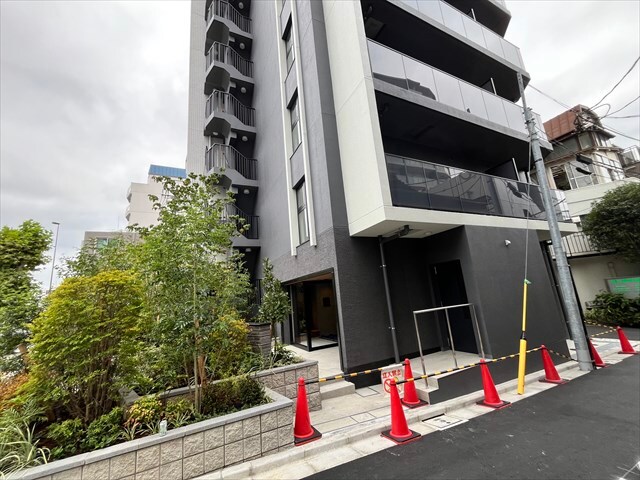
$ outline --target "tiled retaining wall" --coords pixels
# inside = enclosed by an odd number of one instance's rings
[[[164,436],[154,435],[25,470],[8,478],[13,479],[36,480],[185,480],[235,464],[250,460],[291,447],[293,443],[293,401],[267,388],[267,394],[274,400],[268,404],[171,430]]]
[[[256,374],[256,379],[260,382],[267,388],[271,389],[288,398],[294,400],[297,398],[298,378],[302,377],[306,380],[317,380],[319,376],[318,371],[318,361],[305,361],[297,364],[262,371]],[[319,386],[319,383],[315,383],[306,386],[307,395],[309,410],[314,411],[322,409]]]

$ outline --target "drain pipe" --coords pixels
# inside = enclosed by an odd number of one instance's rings
[[[405,225],[402,230],[389,237],[378,236],[381,261],[381,269],[382,267],[384,285],[389,318],[389,328],[391,332],[392,343],[393,345],[395,362],[400,363],[395,324],[392,306],[385,256],[384,251],[384,244],[406,235],[410,232],[409,225]]]

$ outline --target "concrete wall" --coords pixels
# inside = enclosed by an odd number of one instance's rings
[[[186,480],[239,463],[280,451],[293,446],[293,401],[267,389],[267,394],[273,399],[272,403],[171,430],[165,436],[153,435],[25,470],[14,477],[25,480],[101,480],[132,479],[145,478]]]

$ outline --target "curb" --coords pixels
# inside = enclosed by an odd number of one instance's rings
[[[241,479],[262,474],[282,465],[309,458],[318,454],[336,449],[378,435],[383,431],[391,428],[390,416],[386,416],[362,423],[355,427],[348,427],[324,434],[321,440],[303,446],[291,448],[281,452],[217,471],[198,478],[203,479]],[[422,410],[406,410],[405,414],[408,424],[415,423],[473,405],[484,397],[483,389],[469,394],[439,403]],[[499,393],[506,393],[517,386],[517,378],[495,386]],[[578,369],[578,364],[572,361],[568,361],[556,366],[558,373]],[[525,375],[526,382],[534,382],[544,373],[544,369]]]

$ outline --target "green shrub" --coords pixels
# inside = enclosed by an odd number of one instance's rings
[[[116,443],[121,437],[121,431],[123,423],[124,413],[124,409],[120,407],[116,407],[108,413],[101,416],[92,422],[87,429],[86,436],[84,443],[85,449],[89,451],[107,447]]]
[[[246,376],[241,376],[207,385],[203,390],[202,409],[202,413],[209,416],[218,416],[259,405],[266,403],[268,400],[265,394],[264,387],[252,377]]]
[[[80,419],[72,419],[50,425],[47,430],[47,438],[54,441],[56,445],[51,451],[51,458],[56,459],[74,455],[81,452],[82,441],[85,435],[85,427]]]
[[[156,395],[150,395],[148,396],[142,397],[134,402],[128,410],[127,415],[128,420],[135,423],[136,422],[142,425],[152,425],[157,423],[161,420],[163,411],[162,404]]]
[[[599,323],[607,325],[635,327],[640,327],[640,298],[633,299],[625,298],[622,294],[603,292],[596,295],[591,308],[587,313],[587,319],[595,323]]]
[[[16,472],[26,468],[39,465],[47,462],[49,457],[49,449],[38,447],[39,441],[39,436],[36,432],[36,423],[43,419],[41,410],[31,401],[27,401],[19,408],[6,408],[0,412],[0,476]]]
[[[193,403],[189,400],[185,399],[176,400],[167,402],[165,409],[165,416],[168,424],[173,428],[177,428],[190,423],[194,416],[194,410]]]

